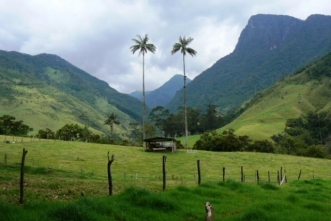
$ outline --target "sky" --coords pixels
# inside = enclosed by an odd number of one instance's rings
[[[281,0],[148,0],[5,0],[0,0],[0,50],[13,51],[34,55],[45,53],[57,55],[90,74],[108,83],[113,88],[122,93],[129,93],[142,90],[142,56],[137,52],[133,55],[130,48],[134,43],[131,39],[148,34],[149,42],[155,45],[156,49],[155,53],[148,52],[145,56],[145,86],[147,91],[158,88],[176,74],[183,74],[182,54],[178,53],[171,55],[172,46],[178,42],[180,36],[194,39],[189,46],[197,51],[196,57],[186,56],[186,74],[191,80],[213,65],[216,61],[232,52],[237,44],[241,32],[247,24],[250,17],[257,14],[265,14],[288,15],[304,20],[311,14],[318,14],[331,15],[331,0],[307,0],[301,1]]]

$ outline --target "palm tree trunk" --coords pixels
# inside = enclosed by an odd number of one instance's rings
[[[188,151],[188,130],[187,115],[186,98],[186,82],[185,65],[185,56],[183,53],[183,63],[184,79],[184,115],[185,131],[185,143],[186,151]]]
[[[145,127],[145,114],[146,110],[145,105],[145,87],[144,78],[145,80],[144,71],[144,52],[143,55],[143,100],[142,115],[142,125],[143,135],[143,139],[144,140],[146,136]],[[143,148],[144,146],[145,148],[145,143],[143,140]]]

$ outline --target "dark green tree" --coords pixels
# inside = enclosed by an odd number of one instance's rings
[[[14,116],[8,115],[4,115],[0,117],[0,122],[1,128],[3,132],[3,134],[8,135],[10,134],[15,120],[16,118]]]
[[[220,128],[222,124],[223,118],[221,114],[217,111],[216,106],[216,105],[209,104],[207,108],[206,113],[202,115],[200,122],[202,130],[204,131],[213,130]]]
[[[149,117],[150,121],[154,124],[158,131],[157,133],[162,133],[162,135],[166,136],[166,126],[168,119],[170,116],[170,111],[161,106],[156,106],[158,107],[153,108],[149,115]]]
[[[129,128],[130,132],[129,136],[133,144],[134,143],[138,142],[141,143],[142,141],[142,133],[141,128],[140,128],[138,123],[136,122],[132,122],[130,123],[129,124]]]
[[[108,114],[106,119],[104,123],[105,125],[109,125],[110,127],[111,136],[113,136],[113,130],[114,124],[119,125],[120,123],[117,119],[117,115],[113,114],[115,113],[111,113],[109,114]]]
[[[24,124],[22,120],[16,121],[15,122],[16,118],[14,116],[8,115],[4,115],[0,117],[0,127],[1,132],[6,135],[16,135],[26,136],[29,132],[33,131],[33,128],[30,128],[28,125]]]
[[[38,137],[44,139],[53,139],[55,138],[55,134],[51,129],[47,128],[43,129],[40,129],[38,132]]]
[[[81,139],[83,133],[82,131],[83,129],[77,124],[66,124],[56,132],[56,137],[57,137],[62,140],[68,140],[66,141],[73,140]]]

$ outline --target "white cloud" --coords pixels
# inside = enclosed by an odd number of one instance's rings
[[[282,14],[304,19],[313,14],[330,14],[331,2],[326,0],[315,0],[299,1],[277,0],[270,1],[260,0],[246,1],[242,0],[224,1],[211,1],[187,0],[169,1],[127,0],[112,0],[108,1],[100,0],[91,1],[85,0],[44,0],[1,0],[0,5],[0,50],[14,50],[28,54],[51,53],[56,54],[89,73],[107,82],[111,86],[119,91],[128,93],[142,88],[142,76],[141,57],[137,54],[132,54],[129,48],[133,43],[131,39],[139,35],[148,34],[151,42],[158,48],[155,54],[149,53],[146,57],[146,90],[151,90],[160,86],[175,74],[182,74],[182,60],[179,54],[171,55],[170,51],[174,43],[178,41],[179,36],[193,37],[194,39],[190,46],[198,52],[196,57],[187,56],[187,75],[192,79],[213,64],[222,57],[232,52],[238,40],[240,32],[245,26],[250,16],[257,14]]]

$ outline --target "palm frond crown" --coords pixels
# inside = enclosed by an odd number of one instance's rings
[[[143,39],[140,35],[137,35],[138,39],[132,39],[135,43],[135,45],[133,45],[130,47],[131,51],[133,54],[137,51],[139,51],[139,55],[142,54],[144,55],[145,54],[149,51],[153,53],[156,51],[156,47],[152,44],[147,43],[149,39],[147,33]]]
[[[108,114],[106,119],[104,123],[104,124],[108,125],[115,124],[120,124],[120,123],[117,119],[117,115],[113,114],[115,113],[111,113],[109,114]]]
[[[173,54],[179,51],[185,56],[187,52],[189,55],[194,56],[198,53],[195,50],[187,46],[193,41],[193,38],[190,37],[186,39],[185,37],[180,37],[179,40],[179,42],[174,44],[172,49],[171,54]]]

